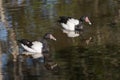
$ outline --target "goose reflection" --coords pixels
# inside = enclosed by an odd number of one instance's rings
[[[63,33],[65,33],[67,36],[72,38],[80,36],[81,33],[82,35],[82,30],[81,32],[79,31],[72,31],[64,29],[62,29]]]
[[[82,42],[83,40],[87,46],[91,41],[93,38],[92,36],[88,37],[89,38],[84,38],[83,33],[83,31],[72,31],[64,29],[62,29],[63,33],[65,33],[67,36],[68,37],[72,38],[73,42],[75,42],[73,38],[81,36],[80,37]]]
[[[53,70],[57,68],[58,66],[53,60],[50,55],[49,50],[50,52],[49,47],[47,41],[49,39],[55,40],[56,42],[56,38],[50,33],[46,33],[43,37],[43,38],[38,41],[32,41],[25,39],[18,40],[18,41],[21,45],[21,47],[26,51],[22,52],[22,56],[24,53],[24,55],[31,56],[32,57],[34,62],[37,62],[44,63],[44,64],[46,68],[46,69]],[[30,61],[31,62],[30,60],[32,59],[28,59],[27,63],[28,62]]]

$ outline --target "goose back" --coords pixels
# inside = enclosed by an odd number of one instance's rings
[[[33,42],[26,39],[21,39],[23,40],[18,40],[21,44],[22,47],[27,51],[33,53],[41,53],[42,51],[43,44],[41,42],[37,41],[33,41]]]
[[[67,17],[63,16],[59,18],[61,19],[57,21],[60,23],[61,23],[62,27],[67,30],[74,31],[75,30],[75,26],[79,25],[79,20],[69,17]]]
[[[61,24],[64,29],[72,31],[77,30],[83,30],[83,22],[85,22],[89,24],[90,26],[91,24],[91,23],[88,17],[87,16],[83,16],[79,18],[81,19],[77,19],[70,17],[63,16],[59,17],[58,23],[59,22]]]

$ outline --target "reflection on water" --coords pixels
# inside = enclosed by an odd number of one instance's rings
[[[1,62],[0,66],[1,70],[1,75],[3,75],[2,78],[2,80],[9,80],[8,75],[7,68],[8,70],[7,62],[8,64],[8,55],[4,53],[0,56],[0,62]]]
[[[102,80],[109,79],[113,80],[113,79],[117,80],[118,78],[118,74],[119,72],[117,68],[120,66],[119,63],[119,59],[118,57],[120,52],[118,50],[120,47],[115,45],[108,45],[110,44],[104,46],[92,46],[87,48],[85,47],[79,46],[75,46],[64,49],[60,51],[57,55],[58,58],[59,56],[59,60],[61,64],[62,68],[61,75],[63,75],[65,79],[66,80],[87,80],[89,78],[91,80],[98,80],[98,79]]]
[[[7,41],[7,31],[5,27],[4,23],[0,22],[0,40],[3,41]]]
[[[120,76],[119,77],[120,71],[119,72],[120,62],[120,58],[119,60],[120,54],[120,36],[119,38],[120,32],[120,27],[119,29],[120,23],[120,12],[119,1],[117,0],[109,0],[105,1],[101,0],[92,0],[94,1],[86,0],[5,0],[4,3],[4,7],[6,12],[5,14],[10,28],[14,29],[16,36],[17,39],[26,38],[32,40],[36,40],[42,36],[47,32],[50,32],[54,34],[57,39],[55,43],[51,41],[50,46],[51,50],[50,52],[54,61],[58,63],[60,67],[60,70],[57,74],[53,71],[48,70],[42,65],[44,64],[37,62],[39,61],[34,60],[29,57],[23,56],[24,57],[19,56],[19,60],[16,63],[12,61],[12,57],[6,49],[6,47],[1,49],[3,49],[2,54],[0,59],[2,63],[1,67],[5,75],[3,73],[3,80],[119,80]],[[61,26],[57,22],[58,17],[62,15],[66,17],[66,15],[78,18],[83,15],[87,15],[90,16],[91,21],[93,25],[89,27],[86,23],[84,26],[84,31],[82,34],[83,37],[79,36],[79,34],[72,32],[73,33],[64,31],[67,35],[62,32],[61,30]],[[2,23],[0,23],[0,42],[7,41],[8,32],[7,31]],[[76,36],[78,37],[70,38],[72,33],[72,37]]]
[[[66,33],[68,37],[78,37],[80,34],[74,31],[71,31],[63,29],[63,31],[62,29],[63,33]]]
[[[1,57],[2,66],[1,64],[3,72],[7,72],[6,71],[8,60],[8,55],[4,53],[3,53]]]
[[[42,10],[42,15],[47,18],[51,18],[51,21],[53,17],[54,19],[54,15],[55,17],[57,13],[56,12],[55,4],[56,4],[58,0],[43,0],[43,4],[44,3],[41,8]]]

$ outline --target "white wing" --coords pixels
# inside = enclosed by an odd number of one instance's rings
[[[71,18],[73,19],[69,19],[66,24],[63,23],[61,24],[63,28],[67,30],[74,31],[75,30],[75,26],[79,24],[79,20],[75,19]]]
[[[35,41],[32,43],[33,45],[31,48],[35,51],[37,52],[35,53],[42,53],[43,44],[41,42]]]
[[[79,20],[77,19],[72,18],[72,19],[69,20],[70,22],[74,24],[74,26],[79,24]]]
[[[32,43],[33,45],[32,44],[31,48],[25,45],[21,44],[23,48],[29,52],[34,53],[42,53],[42,49],[43,45],[41,42],[36,41]]]
[[[22,47],[29,52],[33,53],[37,52],[36,51],[32,49],[25,45],[21,44]]]

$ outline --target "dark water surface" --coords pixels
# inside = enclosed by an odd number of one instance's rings
[[[51,33],[56,37],[57,41],[49,41],[50,43],[50,49],[51,49],[50,53],[51,53],[54,60],[60,67],[60,71],[57,73],[51,72],[53,71],[46,70],[42,64],[33,63],[31,59],[27,58],[23,63],[16,64],[11,62],[11,56],[7,56],[6,54],[3,54],[2,61],[5,64],[1,65],[4,66],[5,77],[6,78],[2,80],[119,80],[120,78],[120,6],[119,8],[120,1],[118,0],[17,0],[4,0],[4,5],[6,18],[9,23],[9,27],[13,29],[15,29],[14,30],[16,34],[16,38],[19,39],[25,38],[31,40],[36,40],[42,37],[46,32],[50,32]],[[84,31],[82,35],[77,37],[72,38],[67,36],[68,35],[62,32],[61,26],[57,21],[60,15],[61,16],[71,16],[79,19],[81,15],[88,15],[92,23],[91,27],[89,25],[85,23],[84,26]],[[1,27],[2,24],[0,23],[0,41],[2,42],[6,42],[7,36],[7,31]],[[4,53],[7,53],[9,51],[3,50]],[[16,73],[14,72],[16,69]],[[17,65],[16,67],[14,66]]]

